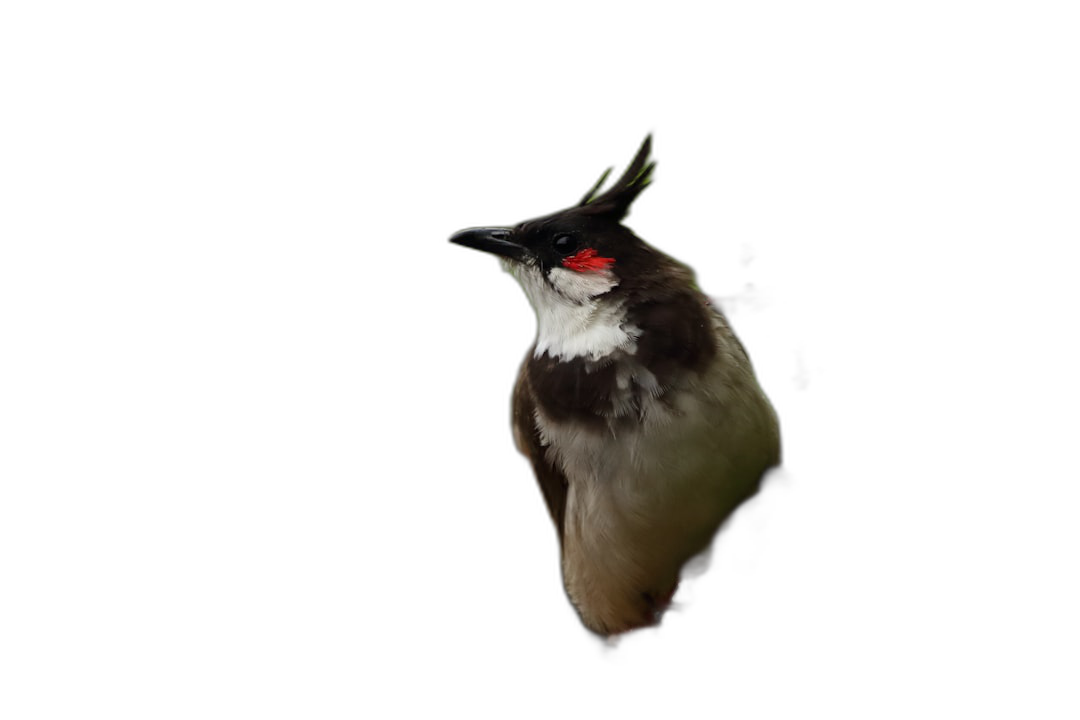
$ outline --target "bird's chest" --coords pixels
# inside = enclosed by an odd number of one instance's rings
[[[695,555],[706,554],[720,517],[726,513],[724,492],[717,491],[725,479],[717,475],[716,446],[712,443],[706,408],[687,393],[662,398],[636,398],[640,412],[637,417],[618,417],[590,431],[571,421],[539,421],[546,450],[566,476],[567,488],[563,541],[563,571],[570,596],[586,617],[596,617],[596,627],[606,632],[631,623],[646,610],[646,598],[657,598],[672,584],[681,565]]]
[[[663,388],[653,371],[638,361],[631,351],[614,353],[599,361],[580,359],[559,362],[544,355],[532,358],[526,369],[536,400],[536,425],[547,453],[568,479],[572,494],[594,493],[615,498],[615,502],[654,501],[656,495],[688,473],[687,458],[695,455],[709,423],[710,406],[702,396],[700,383],[687,372],[670,379]]]
[[[627,408],[626,412],[604,416],[587,423],[577,418],[561,419],[550,418],[542,409],[537,413],[537,426],[549,457],[562,471],[568,482],[568,523],[576,523],[606,532],[619,523],[649,524],[653,519],[667,517],[676,512],[713,459],[707,408],[691,391],[674,392],[658,397],[624,388],[608,399],[613,408]]]
[[[726,446],[722,430],[726,421],[730,379],[718,365],[705,372],[645,364],[647,345],[637,343],[598,362],[555,362],[533,356],[525,366],[535,400],[535,422],[546,459],[559,469],[567,483],[563,531],[563,571],[567,589],[578,607],[593,614],[632,612],[642,597],[662,597],[673,588],[683,561],[700,550],[715,529],[718,519],[718,489],[724,482]]]
[[[716,431],[722,406],[717,401],[724,385],[717,376],[689,371],[669,371],[660,378],[640,358],[632,345],[599,361],[554,361],[545,356],[531,358],[526,368],[536,401],[535,422],[545,454],[567,479],[564,531],[564,571],[581,583],[604,582],[595,578],[641,577],[646,568],[665,568],[665,578],[672,564],[685,559],[687,537],[695,541],[712,521],[710,507],[701,500],[715,494],[710,486],[716,482]]]

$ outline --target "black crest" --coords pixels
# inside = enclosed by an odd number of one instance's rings
[[[578,206],[587,213],[608,216],[617,221],[621,221],[627,214],[631,204],[642,191],[650,184],[652,175],[656,162],[648,160],[651,150],[651,134],[644,140],[634,159],[622,176],[607,190],[601,194],[597,193],[610,174],[613,168],[607,169],[596,183],[583,198]]]

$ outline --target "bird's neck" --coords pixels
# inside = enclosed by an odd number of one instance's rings
[[[583,273],[561,268],[552,269],[545,275],[539,267],[513,264],[506,267],[522,286],[536,314],[538,327],[535,354],[537,358],[545,354],[559,361],[569,361],[577,359],[598,360],[618,350],[631,347],[636,337],[636,329],[627,322],[625,303],[612,292],[619,286],[619,279],[610,271]]]
[[[537,316],[538,330],[534,353],[536,357],[546,354],[563,362],[580,358],[595,361],[604,358],[619,350],[629,350],[640,332],[628,322],[624,303],[610,300],[593,299],[585,303],[568,302],[561,298],[534,304]]]

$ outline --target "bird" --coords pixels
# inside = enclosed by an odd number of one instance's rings
[[[642,240],[623,223],[633,202],[652,181],[656,163],[651,158],[651,133],[618,181],[602,190],[613,168],[607,169],[576,206],[508,227],[473,227],[452,234],[451,243],[495,255],[522,287],[537,317],[537,335],[521,366],[512,392],[511,419],[516,448],[529,460],[557,533],[564,589],[585,627],[603,638],[658,624],[672,601],[685,563],[709,548],[720,527],[742,503],[757,493],[767,472],[781,462],[779,418],[755,375],[749,356],[719,307],[699,289],[692,269]]]

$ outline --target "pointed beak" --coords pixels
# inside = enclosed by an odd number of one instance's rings
[[[513,233],[510,228],[496,227],[489,228],[472,228],[460,231],[450,238],[450,242],[515,260],[522,260],[526,248],[512,240]]]

